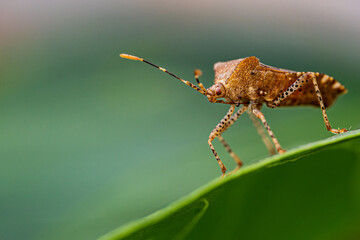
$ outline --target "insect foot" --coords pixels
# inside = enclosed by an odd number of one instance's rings
[[[348,131],[348,130],[344,128],[342,129],[330,129],[329,131],[335,134],[339,134],[344,133]]]

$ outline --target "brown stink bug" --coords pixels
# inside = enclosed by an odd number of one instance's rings
[[[138,57],[126,54],[119,54],[123,58],[141,61],[153,66],[174,77],[206,96],[211,103],[218,103],[229,104],[230,108],[227,113],[210,134],[208,143],[222,170],[222,176],[225,175],[226,169],[213,146],[212,141],[217,137],[237,163],[237,169],[242,166],[242,162],[226,143],[221,134],[231,126],[246,110],[271,154],[284,152],[269,126],[263,114],[260,110],[264,103],[271,108],[279,106],[286,106],[307,105],[320,106],[327,130],[336,134],[342,133],[348,131],[345,129],[335,129],[331,128],[325,109],[333,103],[337,96],[346,92],[346,88],[333,78],[325,74],[313,72],[298,72],[274,67],[262,64],[259,59],[253,56],[226,62],[219,62],[214,65],[215,77],[215,84],[207,89],[200,83],[199,78],[201,74],[201,70],[194,70],[195,78],[199,86],[197,86],[188,81],[182,79],[165,69],[143,59]],[[271,143],[256,118],[260,119],[272,141]],[[235,107],[239,107],[241,103],[243,106],[234,114]]]

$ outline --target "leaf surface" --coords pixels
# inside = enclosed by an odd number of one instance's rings
[[[217,179],[211,182],[165,208],[146,217],[121,227],[103,236],[100,240],[119,239],[288,239],[357,239],[360,235],[360,129],[320,141],[304,145],[280,155],[276,155],[262,160],[245,167],[233,174],[222,179]]]

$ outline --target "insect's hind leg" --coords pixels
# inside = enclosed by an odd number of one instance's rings
[[[273,108],[278,105],[285,99],[297,90],[304,86],[309,80],[311,80],[314,86],[314,87],[320,107],[321,108],[323,117],[327,130],[333,133],[337,134],[347,132],[347,129],[343,128],[344,129],[335,129],[331,128],[330,122],[329,122],[325,108],[321,93],[319,88],[318,85],[315,74],[312,72],[307,72],[299,77],[291,86],[269,105],[269,106]]]
[[[347,132],[347,129],[343,128],[344,129],[332,129],[326,113],[325,108],[321,94],[319,89],[315,75],[313,74],[312,80],[313,82],[314,88],[316,92],[319,104],[322,111],[323,118],[326,126],[327,130],[335,134],[338,134],[342,133]]]
[[[276,154],[276,150],[274,146],[266,134],[263,128],[260,124],[258,120],[251,110],[249,108],[247,112],[250,118],[253,123],[253,124],[257,130],[258,134],[260,135],[262,140],[264,144],[268,150],[270,155],[272,155]]]
[[[212,131],[209,136],[208,143],[214,155],[220,166],[222,173],[222,177],[225,175],[226,169],[225,165],[224,165],[214,147],[212,143],[213,140],[225,130],[228,128],[226,128],[228,121],[229,123],[230,118],[233,113],[235,109],[235,105],[233,104],[232,104],[228,112]]]
[[[286,150],[282,149],[277,139],[273,133],[264,116],[262,112],[259,110],[261,106],[259,106],[256,102],[252,102],[250,105],[252,112],[258,119],[260,119],[268,133],[272,140],[275,146],[276,150],[280,153],[284,153],[285,151]]]

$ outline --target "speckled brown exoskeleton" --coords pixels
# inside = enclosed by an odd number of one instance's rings
[[[346,132],[346,129],[333,129],[330,124],[327,116],[325,108],[329,107],[340,94],[347,93],[345,87],[333,78],[325,74],[314,72],[299,72],[273,67],[260,63],[259,59],[253,56],[225,62],[219,62],[214,65],[215,77],[215,81],[214,85],[207,89],[203,85],[198,79],[201,74],[201,70],[195,70],[194,73],[198,86],[195,85],[188,81],[184,80],[165,69],[143,59],[138,57],[126,54],[120,54],[121,57],[128,59],[141,61],[153,66],[174,77],[206,96],[211,103],[218,103],[229,104],[230,108],[227,113],[210,134],[208,143],[221,168],[222,176],[225,176],[226,168],[217,153],[213,146],[212,141],[217,137],[237,163],[237,169],[242,166],[242,162],[238,156],[234,153],[221,135],[226,130],[246,111],[249,115],[268,149],[270,154],[281,153],[285,152],[274,135],[263,114],[260,110],[264,103],[271,108],[282,106],[312,105],[321,107],[322,113],[327,130],[335,134]],[[260,119],[272,141],[271,143],[256,118]],[[241,105],[240,104],[244,105],[234,114],[235,108]]]

